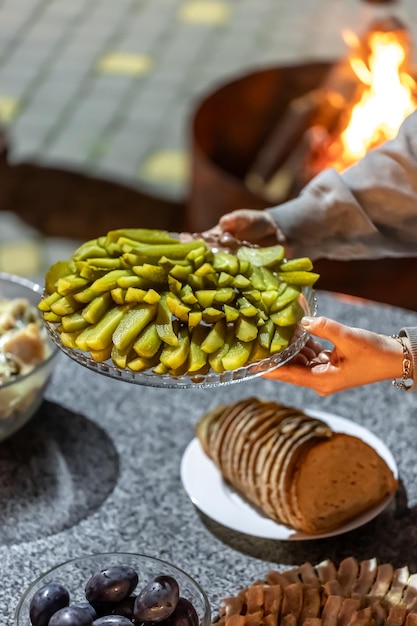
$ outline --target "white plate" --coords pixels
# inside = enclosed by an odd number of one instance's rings
[[[217,468],[204,452],[199,441],[195,438],[188,445],[183,455],[181,465],[181,479],[186,492],[195,506],[212,519],[225,526],[242,533],[264,538],[282,540],[299,540],[316,539],[338,535],[354,529],[368,522],[384,510],[393,496],[388,497],[375,507],[335,530],[324,534],[316,535],[311,535],[297,531],[289,527],[277,523],[260,513],[237,494],[222,478]],[[398,478],[398,469],[393,456],[390,451],[380,439],[364,427],[345,418],[324,412],[313,410],[306,411],[308,414],[324,421],[335,431],[353,435],[361,439],[376,450],[393,472],[394,476]]]

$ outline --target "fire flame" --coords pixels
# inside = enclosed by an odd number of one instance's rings
[[[361,85],[361,95],[359,100],[352,108],[347,123],[327,152],[327,157],[332,160],[331,166],[340,171],[355,163],[371,149],[385,141],[395,137],[403,120],[417,108],[417,92],[416,83],[407,69],[409,62],[409,52],[406,35],[402,29],[385,32],[375,31],[369,33],[367,40],[368,58],[361,56],[356,52],[351,55],[350,64]]]

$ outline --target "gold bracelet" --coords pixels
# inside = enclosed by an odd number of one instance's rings
[[[406,344],[403,337],[396,335],[391,336],[398,341],[402,347],[403,353],[403,360],[402,364],[403,372],[402,376],[400,380],[392,380],[393,386],[397,389],[402,389],[406,390],[412,386],[412,380],[410,384],[409,376],[411,368],[412,363],[410,357],[410,353]]]

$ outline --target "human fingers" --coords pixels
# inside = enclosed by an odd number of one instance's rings
[[[305,330],[306,330],[312,335],[327,340],[336,345],[342,336],[343,337],[348,329],[345,325],[324,316],[313,317],[305,316],[301,320],[301,324]]]
[[[247,209],[240,209],[221,216],[219,221],[219,225],[222,231],[230,233],[239,239],[251,241],[258,240],[271,236],[282,239],[282,235],[279,230],[273,218],[267,211]]]
[[[315,391],[319,396],[327,396],[342,390],[345,386],[338,374],[338,369],[327,360],[326,362],[320,362],[305,364],[289,364],[283,365],[263,375],[266,378],[301,387],[309,388]]]

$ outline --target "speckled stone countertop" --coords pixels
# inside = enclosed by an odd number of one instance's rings
[[[417,571],[417,451],[417,395],[396,391],[389,382],[343,392],[328,398],[321,398],[311,391],[260,378],[242,383],[205,389],[163,389],[136,385],[110,379],[90,371],[62,355],[42,407],[31,423],[12,438],[0,445],[0,565],[1,570],[0,625],[11,625],[19,597],[28,584],[48,568],[75,556],[117,550],[143,553],[171,561],[190,573],[206,590],[215,615],[220,599],[256,579],[272,567],[280,569],[308,561],[314,564],[328,558],[338,562],[349,554],[363,560],[372,557]],[[392,451],[399,469],[400,485],[395,501],[377,518],[360,528],[336,537],[303,541],[283,541],[263,539],[235,532],[199,513],[184,491],[180,477],[180,464],[183,452],[194,435],[194,426],[201,414],[217,405],[253,395],[265,399],[274,399],[303,408],[315,408],[357,421],[383,440]],[[318,292],[319,311],[343,322],[391,334],[404,325],[417,325],[417,313],[327,293]]]

